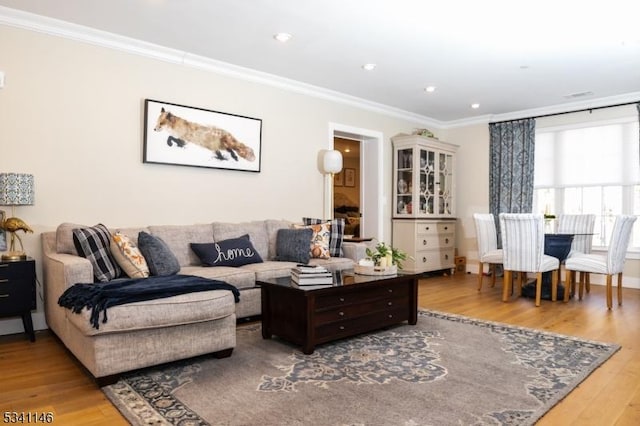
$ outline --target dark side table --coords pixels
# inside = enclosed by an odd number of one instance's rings
[[[0,261],[0,317],[15,316],[21,316],[24,328],[31,341],[35,342],[35,336],[31,314],[31,310],[36,309],[36,285],[35,260],[29,258],[25,260],[15,261]]]

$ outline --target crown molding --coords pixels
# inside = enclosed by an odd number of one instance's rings
[[[0,24],[11,26],[108,48],[197,69],[278,88],[284,90],[363,109],[385,115],[415,122],[416,124],[441,129],[445,125],[441,121],[425,116],[324,88],[271,74],[243,67],[146,42],[83,26],[18,10],[0,6]]]
[[[426,116],[298,81],[185,52],[91,28],[2,6],[0,6],[0,24],[60,37],[121,51],[166,62],[265,85],[300,94],[342,104],[409,121],[431,128],[442,130],[488,123],[496,121],[505,121],[599,107],[630,102],[640,101],[640,91],[619,95],[512,112],[501,114],[490,114],[462,119],[446,121],[442,121]]]

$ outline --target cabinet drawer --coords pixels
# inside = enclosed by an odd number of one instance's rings
[[[35,288],[28,283],[20,282],[15,283],[0,283],[0,313],[4,315],[23,312],[27,310],[36,309],[35,302]]]
[[[370,302],[344,306],[322,311],[315,314],[316,322],[318,326],[326,323],[345,320],[351,320],[371,313],[395,309],[400,306],[408,306],[409,302],[408,294],[391,297],[387,297]]]
[[[455,234],[455,222],[451,221],[452,222],[416,222],[416,234],[420,236],[424,236],[444,234]]]
[[[400,306],[394,308],[347,320],[335,322],[319,325],[316,329],[316,339],[318,343],[342,337],[350,336],[380,328],[389,325],[408,320],[409,312],[406,306]]]
[[[430,249],[441,248],[453,247],[455,239],[453,235],[447,235],[422,235],[418,237],[417,246],[418,250]]]
[[[438,231],[438,224],[433,222],[418,222],[414,225],[416,226],[416,231],[417,235],[422,236],[427,236],[431,235],[433,236],[437,235]]]
[[[433,270],[449,268],[455,268],[454,257],[454,248],[449,248],[447,249],[433,250],[421,251],[417,252],[416,261],[416,268],[420,270]]]
[[[8,280],[27,277],[35,277],[35,269],[34,262],[26,261],[21,262],[9,262],[0,264],[0,282],[7,282],[3,280]]]
[[[344,306],[352,304],[362,304],[369,300],[406,296],[410,293],[408,285],[396,284],[398,285],[386,285],[374,286],[368,289],[355,292],[342,292],[335,294],[324,295],[316,297],[315,302],[316,311],[321,310]]]
[[[417,252],[415,260],[416,269],[422,271],[427,271],[440,269],[440,260],[441,252],[438,250],[427,250]]]

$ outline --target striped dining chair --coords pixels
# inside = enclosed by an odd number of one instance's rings
[[[533,214],[501,213],[499,216],[501,231],[504,273],[503,282],[503,302],[507,301],[513,272],[520,272],[521,276],[530,273],[536,273],[536,286],[535,307],[540,306],[542,285],[542,272],[552,272],[552,301],[557,300],[557,290],[559,259],[544,254],[544,215]],[[518,279],[518,296],[522,295],[522,279]]]
[[[478,275],[478,291],[481,291],[482,285],[484,264],[488,264],[490,270],[492,282],[491,287],[495,287],[496,275],[496,265],[503,263],[503,251],[497,247],[497,235],[494,214],[487,214],[475,213],[473,216],[475,224],[478,249],[479,268]]]
[[[606,255],[596,254],[589,254],[568,258],[565,263],[567,274],[568,287],[573,287],[575,280],[575,272],[597,273],[606,275],[606,292],[607,308],[612,309],[612,277],[617,274],[617,290],[618,306],[622,305],[622,274],[627,250],[636,216],[621,215],[616,217],[609,245],[608,251]],[[580,280],[579,299],[582,300],[584,282]],[[568,290],[565,294],[564,301],[568,302]]]
[[[556,231],[559,234],[574,234],[570,252],[567,258],[578,255],[590,254],[592,249],[593,234],[594,230],[596,214],[564,214],[559,216]],[[581,282],[584,281],[586,292],[590,293],[590,277],[588,272],[581,272],[578,277]],[[568,290],[573,294],[574,288]]]

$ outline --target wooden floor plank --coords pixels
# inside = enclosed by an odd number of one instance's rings
[[[593,285],[590,293],[582,301],[572,300],[568,303],[543,301],[539,308],[535,308],[533,300],[513,297],[506,303],[501,302],[502,284],[499,279],[494,289],[485,283],[481,292],[477,292],[477,275],[457,274],[453,276],[432,276],[421,280],[419,291],[419,303],[421,307],[446,312],[601,341],[619,343],[623,348],[596,371],[539,421],[539,425],[631,426],[640,424],[640,317],[640,290],[624,289],[624,306],[607,311],[604,287]],[[77,362],[68,353],[57,338],[47,331],[37,332],[37,342],[31,343],[22,335],[0,336],[0,364],[2,372],[2,384],[0,388],[0,407],[4,411],[53,411],[56,425],[124,425],[128,424]]]

